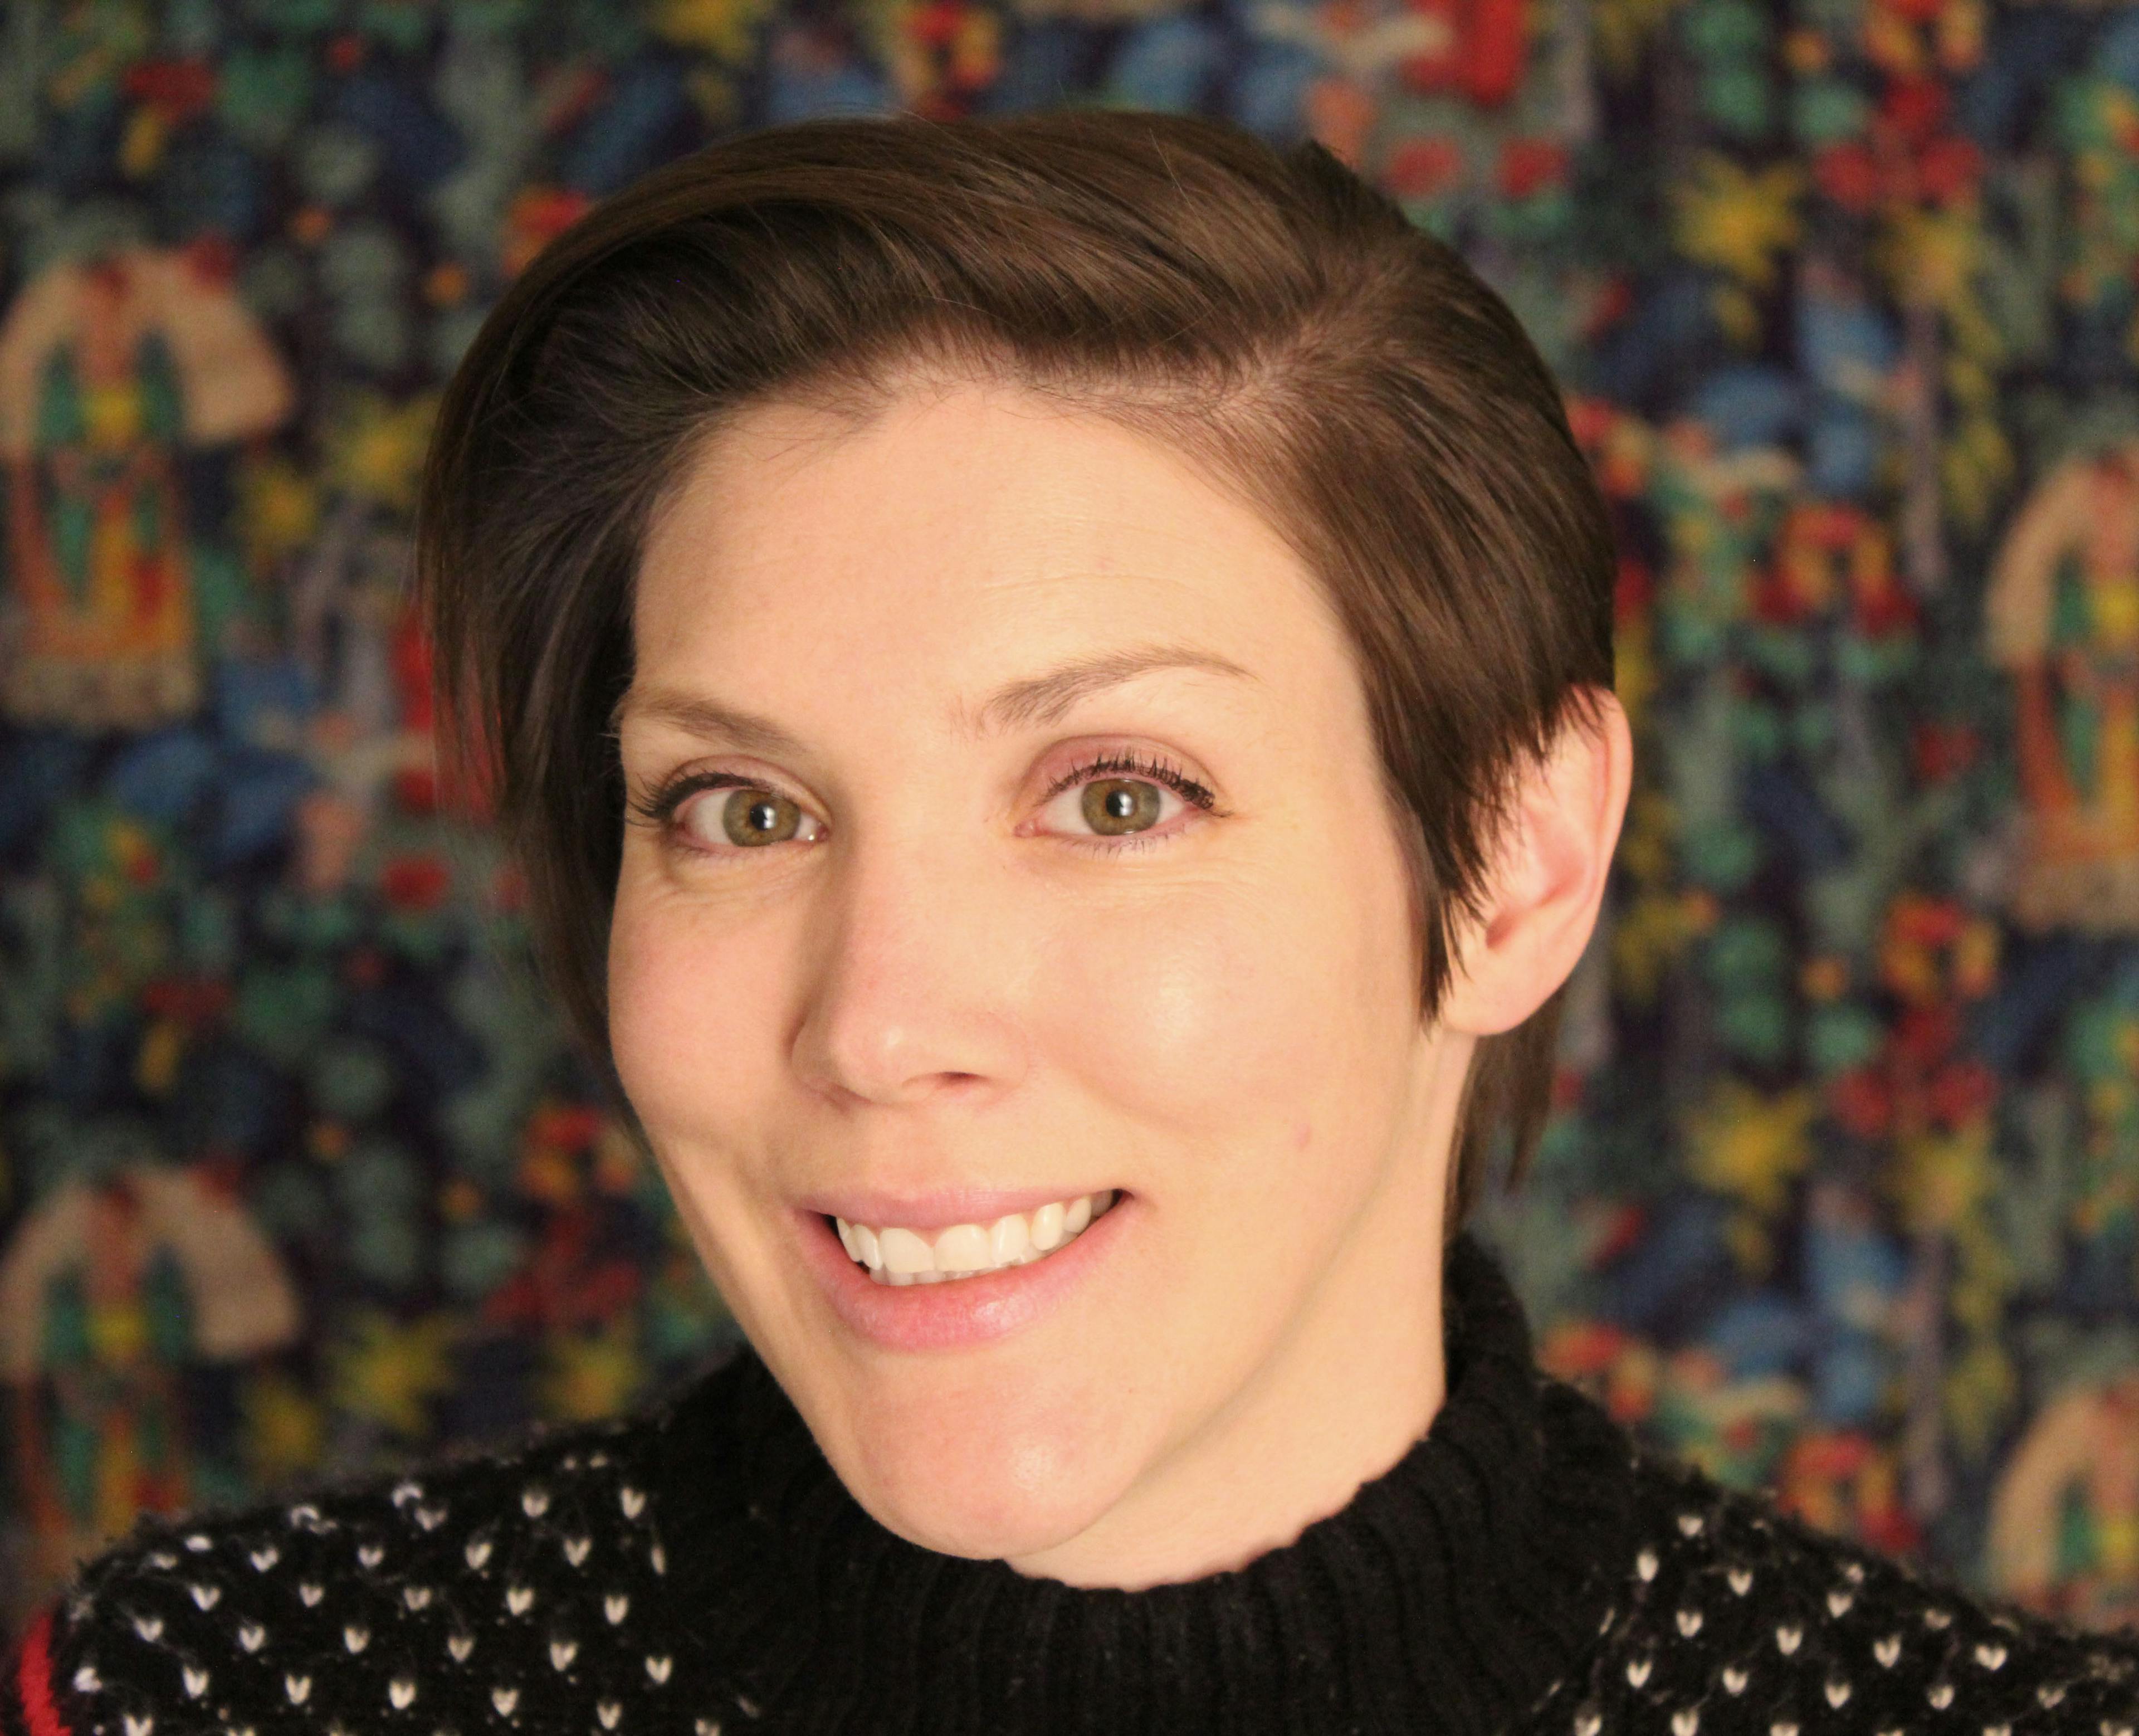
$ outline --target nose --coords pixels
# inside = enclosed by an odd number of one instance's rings
[[[958,864],[941,841],[880,839],[846,856],[827,880],[820,952],[790,1052],[796,1074],[814,1091],[845,1103],[896,1105],[1007,1090],[1023,1075],[1028,1061],[1015,1004],[1021,980],[1016,892],[982,866]]]

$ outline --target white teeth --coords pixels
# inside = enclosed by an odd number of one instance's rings
[[[996,1263],[991,1256],[987,1232],[976,1224],[962,1224],[942,1232],[936,1239],[933,1250],[935,1268],[941,1273],[963,1273],[984,1270]]]
[[[880,1230],[878,1239],[886,1269],[894,1274],[914,1274],[934,1270],[934,1253],[929,1243],[911,1230],[893,1227]]]
[[[1033,1214],[1030,1233],[1032,1246],[1043,1253],[1051,1252],[1064,1240],[1066,1214],[1065,1207],[1061,1203],[1052,1203],[1041,1208]]]
[[[1116,1191],[1109,1189],[1043,1206],[1030,1214],[1007,1214],[987,1226],[969,1223],[946,1228],[930,1238],[897,1225],[876,1229],[834,1218],[839,1239],[851,1258],[868,1268],[874,1280],[895,1287],[942,1282],[1032,1263],[1069,1243],[1116,1203]]]
[[[1030,1233],[1025,1219],[1021,1214],[1012,1214],[997,1219],[989,1230],[989,1252],[991,1262],[996,1266],[1005,1265],[1023,1255],[1030,1248]]]

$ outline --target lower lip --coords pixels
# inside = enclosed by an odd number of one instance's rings
[[[1040,1261],[968,1277],[898,1287],[879,1283],[849,1256],[830,1222],[818,1213],[798,1214],[803,1253],[844,1324],[859,1336],[885,1349],[913,1351],[965,1348],[1000,1339],[1032,1324],[1060,1305],[1073,1289],[1098,1273],[1121,1235],[1121,1225],[1135,1204],[1129,1196],[1118,1194],[1114,1204],[1067,1244]]]

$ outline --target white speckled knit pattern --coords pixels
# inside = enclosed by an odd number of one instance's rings
[[[1642,1526],[1618,1594],[1599,1619],[1599,1643],[1582,1670],[1562,1681],[1525,1724],[1541,1736],[1601,1736],[1651,1732],[1680,1736],[1824,1736],[1824,1732],[1965,1736],[2133,1736],[2139,1722],[2139,1639],[2086,1635],[1983,1605],[1916,1577],[1895,1562],[1841,1544],[1675,1464],[1643,1459],[1635,1464]]]
[[[162,1531],[94,1567],[71,1601],[66,1637],[54,1655],[55,1688],[71,1728],[121,1736],[174,1736],[194,1731],[290,1731],[646,1729],[624,1715],[671,1686],[677,1660],[653,1635],[668,1566],[644,1486],[632,1475],[631,1431],[622,1428],[536,1449],[508,1462],[488,1461],[202,1527]],[[717,1730],[720,1708],[696,1726]]]

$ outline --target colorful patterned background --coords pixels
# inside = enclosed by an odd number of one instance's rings
[[[613,1407],[690,1366],[725,1327],[668,1214],[528,985],[513,876],[429,757],[424,655],[402,594],[413,480],[439,385],[500,288],[548,238],[636,174],[727,130],[844,108],[961,115],[1070,103],[1206,110],[1282,141],[1318,135],[1467,251],[1559,367],[1623,532],[1621,689],[1637,719],[1639,777],[1607,918],[1573,988],[1558,1116],[1530,1191],[1492,1212],[1554,1366],[1584,1380],[1647,1434],[1828,1524],[2088,1621],[2139,1618],[2139,12],[2056,0],[10,0],[0,32],[0,449],[7,493],[0,675],[0,1599],[17,1614],[71,1558],[142,1508],[210,1502]]]

